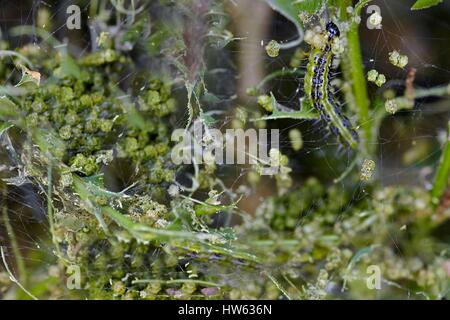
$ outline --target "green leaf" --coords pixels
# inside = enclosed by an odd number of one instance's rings
[[[24,66],[20,65],[20,66],[22,70],[22,77],[18,84],[15,85],[15,87],[19,87],[24,85],[26,84],[30,84],[38,86],[40,85],[40,80],[41,76],[39,72],[30,70]]]
[[[447,140],[444,146],[439,164],[436,172],[433,187],[431,191],[432,199],[433,203],[436,205],[438,204],[445,190],[448,183],[448,179],[450,174],[450,121],[448,127],[448,133]]]
[[[295,6],[297,10],[301,11],[305,11],[310,14],[317,12],[323,6],[324,0],[293,0],[295,1],[291,1]]]
[[[50,129],[46,129],[36,128],[32,133],[33,140],[42,152],[46,153],[55,157],[56,159],[61,160],[65,153],[65,144],[54,131]]]
[[[293,23],[296,27],[299,35],[297,39],[289,42],[280,44],[280,49],[288,49],[294,47],[298,45],[302,42],[303,38],[303,33],[302,22],[299,17],[299,12],[304,11],[311,13],[317,11],[323,5],[323,0],[307,0],[303,1],[295,0],[265,0],[272,9],[278,12],[284,16]]]
[[[62,59],[60,67],[61,67],[61,73],[62,77],[71,76],[77,79],[81,77],[81,72],[79,67],[75,61],[69,54],[65,54]]]
[[[221,102],[221,100],[215,95],[209,92],[207,92],[203,95],[202,99],[205,103],[212,104],[217,104]]]
[[[104,174],[102,173],[98,174],[97,174],[87,177],[83,177],[82,180],[83,180],[94,185],[99,188],[104,188]]]
[[[145,27],[149,25],[148,17],[144,17],[134,23],[132,27],[127,31],[125,33],[122,39],[123,42],[128,42],[134,45],[143,34],[145,29]]]
[[[13,127],[13,125],[5,122],[1,122],[3,123],[0,123],[0,136],[2,136],[2,134],[12,127]]]
[[[147,128],[147,123],[145,119],[135,107],[131,107],[128,111],[126,115],[127,122],[130,127],[133,128],[137,128],[145,131],[148,127]]]
[[[441,3],[443,1],[441,0],[417,0],[413,6],[412,6],[411,10],[419,10],[429,8],[436,5]]]
[[[309,102],[305,98],[302,102],[302,107],[300,111],[284,111],[289,109],[288,108],[278,103],[271,92],[272,103],[274,110],[272,114],[255,119],[252,119],[252,121],[268,120],[287,119],[316,119],[320,117],[315,110],[311,106]]]
[[[235,207],[233,205],[229,206],[223,205],[214,205],[206,203],[201,203],[203,204],[197,204],[194,209],[197,216],[206,215],[212,215],[220,211],[224,211]]]
[[[147,43],[147,49],[150,54],[151,55],[155,55],[160,53],[162,42],[168,38],[170,33],[167,29],[163,29],[158,31],[154,33],[148,38]]]
[[[0,118],[3,120],[8,120],[8,119],[17,117],[19,114],[19,109],[17,105],[7,97],[5,96],[0,96]]]
[[[295,112],[275,112],[268,116],[265,116],[254,120],[268,120],[287,119],[314,119],[318,118],[317,115],[311,112],[297,111],[293,111]]]
[[[203,112],[200,115],[200,117],[204,124],[208,127],[209,127],[213,126],[216,122],[216,120],[209,114],[207,114]]]

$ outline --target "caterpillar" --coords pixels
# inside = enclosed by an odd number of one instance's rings
[[[330,83],[332,75],[332,68],[334,56],[332,48],[333,44],[333,40],[340,36],[340,32],[337,26],[332,22],[328,22],[326,26],[326,41],[322,48],[318,48],[313,46],[310,53],[305,75],[304,86],[305,95],[315,109],[319,112],[321,120],[325,121],[330,131],[340,139],[346,145],[353,149],[357,147],[359,139],[358,134],[353,128],[350,121],[341,111],[334,98]]]

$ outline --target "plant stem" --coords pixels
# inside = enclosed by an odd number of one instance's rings
[[[292,299],[288,293],[283,287],[270,273],[267,272],[265,273],[267,276],[275,285],[283,294],[288,300],[292,300]]]
[[[149,283],[163,283],[168,285],[173,284],[178,284],[191,283],[206,287],[222,287],[223,285],[217,283],[206,281],[191,279],[178,279],[163,281],[164,280],[148,279],[138,279],[132,281],[132,284]]]
[[[363,133],[364,143],[363,153],[371,153],[370,147],[372,136],[372,129],[369,112],[370,102],[367,89],[361,50],[359,36],[359,23],[352,21],[350,23],[350,28],[347,34],[348,50],[348,58],[345,60],[347,64],[348,75],[352,84],[354,100],[358,108],[357,109],[359,121],[359,125]],[[351,19],[346,12],[346,8],[352,5],[352,0],[345,0],[341,2],[341,15],[345,15],[347,21]],[[362,0],[355,6],[354,15],[359,16],[361,9],[371,0]]]
[[[415,89],[414,94],[414,98],[416,99],[428,97],[433,96],[446,96],[450,95],[450,85],[444,85],[446,86],[442,86],[430,88],[423,88]]]
[[[52,239],[53,244],[54,243],[56,251],[59,253],[59,248],[58,244],[56,240],[55,232],[54,219],[54,215],[52,199],[52,192],[53,188],[52,173],[53,167],[50,159],[50,161],[47,167],[47,184],[48,182],[47,191],[47,214],[49,222],[49,226]]]
[[[28,295],[34,300],[38,300],[38,298],[28,291],[16,278],[9,268],[8,265],[6,258],[6,257],[3,246],[0,246],[0,251],[1,259],[7,272],[9,276],[11,281],[15,283]]]
[[[3,218],[7,233],[9,238],[16,263],[19,273],[19,278],[25,287],[27,283],[27,274],[26,269],[25,262],[21,253],[15,233],[10,221],[8,213],[8,207],[6,202],[7,196],[7,186],[5,186],[3,190],[3,205],[2,210]]]
[[[447,140],[445,143],[438,167],[436,173],[434,182],[433,187],[431,191],[432,201],[435,206],[439,203],[440,199],[444,192],[447,185],[450,172],[450,121],[448,127],[448,133]]]
[[[371,135],[371,131],[369,119],[369,102],[363,68],[362,62],[362,58],[360,50],[360,45],[358,33],[356,25],[352,25],[351,29],[348,36],[349,46],[349,53],[351,61],[351,70],[353,82],[353,87],[355,98],[356,104],[358,105],[360,122],[361,122],[361,126],[364,132],[366,141],[370,141]]]
[[[98,9],[99,5],[98,0],[91,0],[89,8],[89,13],[91,18],[93,18],[97,16]]]

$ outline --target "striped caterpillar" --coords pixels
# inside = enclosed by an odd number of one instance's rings
[[[359,138],[357,132],[354,130],[350,121],[341,111],[334,98],[330,83],[331,79],[331,72],[334,56],[332,49],[334,39],[340,36],[340,32],[338,28],[333,22],[329,22],[326,26],[326,42],[322,48],[318,48],[312,47],[309,57],[304,83],[304,89],[306,97],[310,101],[312,106],[318,111],[322,120],[326,122],[330,131],[339,138],[346,145],[353,149],[357,146]]]

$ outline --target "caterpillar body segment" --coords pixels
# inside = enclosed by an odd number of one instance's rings
[[[304,86],[304,91],[307,98],[311,104],[319,113],[322,120],[326,122],[330,131],[334,134],[345,144],[353,149],[357,147],[359,138],[357,132],[354,130],[350,121],[346,116],[342,114],[340,107],[335,101],[330,83],[334,56],[332,48],[333,40],[340,35],[339,30],[335,24],[331,22],[326,25],[326,33],[327,40],[326,44],[321,48],[312,48],[307,65]]]

